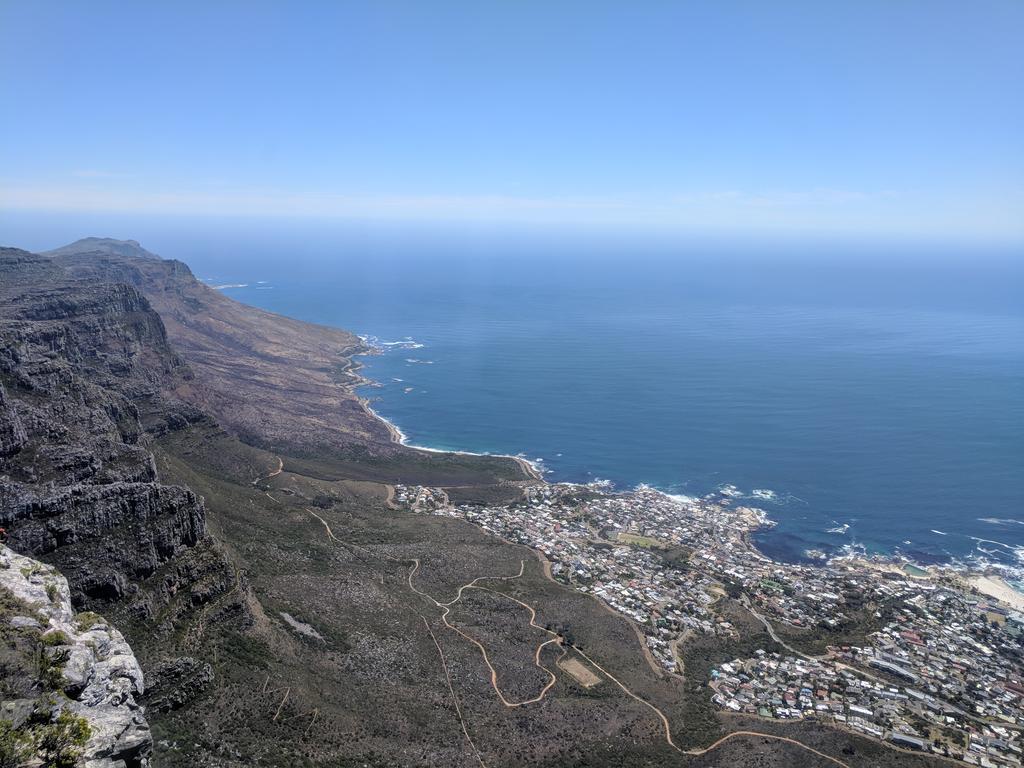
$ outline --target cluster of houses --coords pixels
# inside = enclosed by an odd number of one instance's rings
[[[737,630],[715,610],[721,595],[743,596],[752,610],[776,627],[824,631],[867,621],[881,627],[860,644],[831,647],[821,656],[771,654],[765,651],[714,669],[711,682],[715,702],[724,709],[773,719],[815,718],[911,749],[934,752],[984,766],[1021,765],[1021,730],[1024,726],[1024,617],[967,591],[955,570],[933,569],[930,579],[914,578],[897,567],[858,560],[835,560],[824,566],[782,564],[765,557],[750,542],[750,533],[768,523],[762,511],[741,505],[728,493],[695,498],[671,496],[645,487],[617,494],[599,485],[552,484],[529,488],[523,501],[503,506],[452,505],[441,490],[398,486],[395,499],[408,509],[469,520],[495,535],[542,551],[550,562],[553,578],[600,599],[638,625],[656,662],[669,672],[678,672],[677,646],[693,632],[733,636]]]
[[[864,564],[839,562],[820,574],[833,585],[822,608],[824,621],[841,617],[850,597],[879,609],[873,617],[886,619],[880,629],[869,634],[864,644],[831,647],[824,657],[758,658],[740,661],[733,674],[721,668],[712,684],[716,701],[722,708],[781,719],[810,716],[831,721],[876,737],[889,739],[904,747],[934,752],[984,766],[1021,766],[1024,709],[1024,616],[965,589],[961,576],[953,569],[933,568],[931,579],[911,578],[894,569],[877,571]],[[747,678],[734,686],[738,670]],[[761,608],[772,605],[762,597]]]
[[[710,682],[714,702],[725,710],[781,720],[812,718],[891,742],[902,748],[939,754],[982,766],[1020,766],[1022,749],[1018,724],[975,716],[967,709],[930,693],[927,681],[899,663],[903,660],[876,649],[843,648],[827,656],[815,658],[757,651],[752,658],[735,660],[712,669]],[[865,665],[871,672],[853,666],[853,662]]]

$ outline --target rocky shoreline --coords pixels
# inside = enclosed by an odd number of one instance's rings
[[[437,449],[409,443],[407,435],[394,423],[373,409],[368,399],[357,395],[360,403],[370,417],[383,424],[391,437],[392,442],[407,448],[428,453],[473,457],[485,456],[500,459],[508,459],[514,461],[521,469],[528,480],[544,483],[543,471],[537,464],[517,455],[488,453],[484,454],[465,451]],[[351,384],[353,394],[360,386],[380,386],[376,382],[357,373],[363,367],[357,362],[352,369],[355,377]],[[355,353],[365,355],[381,353],[381,348],[368,344],[366,351]]]

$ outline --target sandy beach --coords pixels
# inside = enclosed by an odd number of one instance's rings
[[[1000,577],[980,576],[974,576],[969,579],[968,583],[983,594],[996,599],[1018,610],[1024,611],[1024,594],[1016,590]]]

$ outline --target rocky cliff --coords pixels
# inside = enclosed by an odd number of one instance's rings
[[[147,768],[154,744],[139,698],[145,689],[141,666],[121,633],[96,613],[78,613],[73,609],[68,581],[55,569],[0,545],[0,632],[4,675],[0,690],[0,722],[4,722],[8,764],[28,764],[34,756],[52,764],[82,763],[86,768]]]
[[[153,438],[209,419],[197,408],[181,400],[174,391],[194,379],[191,370],[170,345],[163,322],[135,285],[73,276],[53,260],[14,249],[0,249],[0,527],[10,549],[48,564],[35,566],[9,551],[0,567],[11,580],[7,590],[16,607],[34,603],[42,591],[55,596],[31,624],[19,619],[18,629],[35,630],[50,653],[48,642],[64,649],[63,682],[50,680],[52,691],[71,697],[65,709],[90,720],[87,766],[143,766],[151,743],[134,698],[143,692],[141,670],[120,634],[104,622],[81,626],[72,620],[76,611],[95,610],[111,616],[146,642],[151,655],[146,662],[166,684],[167,671],[187,667],[191,659],[176,659],[172,644],[158,641],[175,633],[209,602],[237,587],[239,581],[218,544],[208,533],[204,501],[187,487],[161,482],[151,450]],[[38,718],[23,702],[2,719]],[[234,617],[243,616],[242,604],[235,602]],[[39,683],[20,694],[38,693]]]
[[[115,281],[132,286],[145,295],[159,313],[174,344],[197,374],[194,380],[183,383],[176,390],[179,397],[205,410],[227,427],[254,444],[305,452],[324,450],[378,454],[399,451],[385,425],[369,413],[350,387],[355,381],[353,356],[367,349],[360,339],[349,332],[306,323],[241,304],[197,280],[184,262],[173,260],[154,260],[132,252],[132,248],[96,248],[88,239],[52,251],[53,262],[75,278],[97,281]]]
[[[200,542],[206,534],[203,503],[188,489],[160,485],[149,449],[144,415],[159,428],[202,418],[196,410],[175,400],[167,391],[192,374],[168,344],[161,319],[137,290],[129,285],[70,281],[42,258],[8,250],[0,253],[0,271],[7,263],[0,314],[0,524],[6,528],[11,546],[26,554],[46,557],[70,577],[76,602],[122,596],[129,585]],[[19,273],[32,279],[10,279]]]

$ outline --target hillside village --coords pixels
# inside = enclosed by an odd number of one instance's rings
[[[506,540],[535,548],[549,560],[554,579],[600,599],[637,624],[656,663],[669,673],[682,673],[678,648],[695,632],[736,639],[738,630],[715,609],[724,594],[739,599],[767,628],[785,652],[762,650],[712,669],[709,683],[714,703],[723,710],[779,720],[814,718],[910,749],[935,753],[983,766],[1021,766],[1024,717],[1024,616],[1002,604],[971,592],[955,568],[932,567],[923,579],[894,563],[838,558],[823,566],[782,564],[765,557],[750,543],[750,533],[769,522],[761,510],[739,504],[727,491],[698,498],[670,496],[645,487],[614,494],[604,485],[555,484],[530,488],[523,502],[506,506],[452,505],[442,490],[397,486],[395,502],[413,511],[465,519]],[[868,629],[863,642],[827,644],[814,656],[791,646],[804,637],[845,638],[859,629]]]

